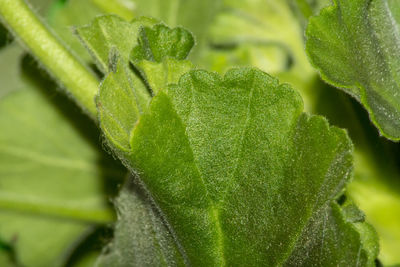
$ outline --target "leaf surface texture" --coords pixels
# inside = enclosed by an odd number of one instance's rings
[[[361,102],[368,111],[371,119],[382,135],[393,140],[400,140],[400,88],[399,81],[400,53],[398,47],[400,47],[400,32],[399,28],[400,10],[400,2],[392,0],[359,0],[351,1],[335,0],[333,5],[323,9],[319,15],[311,19],[307,31],[307,51],[312,63],[320,71],[322,78],[351,95]]]
[[[122,156],[130,169],[139,176],[163,216],[183,255],[193,266],[268,265],[320,266],[328,263],[341,266],[356,265],[373,266],[377,253],[377,241],[374,231],[361,220],[354,220],[336,202],[350,178],[352,170],[352,145],[344,131],[328,125],[323,118],[304,114],[300,96],[286,84],[279,85],[277,80],[262,72],[254,69],[235,69],[228,72],[223,78],[214,73],[198,70],[184,75],[177,84],[159,92],[153,99],[149,108],[140,119],[131,136],[131,152]]]

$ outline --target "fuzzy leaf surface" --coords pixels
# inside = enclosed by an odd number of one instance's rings
[[[97,262],[97,267],[120,266],[184,266],[184,261],[172,237],[162,219],[159,213],[152,204],[148,196],[140,186],[129,177],[127,184],[122,189],[115,203],[117,209],[118,217],[114,232],[114,240],[108,247],[109,252],[102,255]]]
[[[400,14],[400,2],[393,0],[357,0],[351,1],[335,0],[333,5],[322,10],[319,16],[311,18],[307,31],[307,51],[312,63],[320,72],[323,79],[351,95],[361,102],[368,111],[371,119],[382,135],[393,140],[400,140],[400,52],[398,48],[400,44],[400,32],[399,28]]]
[[[138,40],[138,45],[131,51],[130,60],[141,73],[152,91],[153,94],[157,94],[159,90],[166,87],[169,83],[176,83],[182,75],[193,67],[191,62],[186,60],[194,44],[194,39],[191,33],[184,28],[178,27],[172,29],[162,24],[157,24],[151,28],[147,27],[141,28]]]
[[[114,40],[108,38],[106,34],[96,40],[92,39],[93,46],[100,61],[106,61],[105,55],[108,54],[109,72],[101,84],[97,102],[102,129],[110,142],[120,150],[126,151],[130,149],[129,141],[131,132],[140,115],[147,107],[150,100],[151,93],[156,93],[170,83],[176,83],[182,74],[188,71],[193,66],[190,62],[185,60],[194,44],[193,36],[186,30],[182,28],[171,29],[161,23],[147,28],[146,23],[151,20],[143,18],[133,25],[113,16],[106,16],[94,21],[91,25],[101,25],[102,32],[115,31],[116,24],[131,30],[131,35],[137,36],[136,40],[132,39],[127,42],[123,40],[113,44]],[[111,44],[102,51],[94,45],[100,42],[105,42]],[[128,51],[130,52],[130,60],[141,74],[134,72],[127,59]],[[94,28],[90,27],[87,32],[92,34]],[[84,36],[88,36],[85,31],[78,31]],[[144,85],[142,78],[143,77],[149,89]],[[137,44],[134,48],[130,43]],[[107,23],[110,19],[114,23]],[[141,24],[141,20],[147,22]]]
[[[79,38],[89,51],[93,57],[99,69],[104,73],[108,73],[113,67],[113,59],[109,57],[111,56],[110,51],[114,48],[118,50],[120,56],[124,62],[129,62],[129,56],[133,47],[137,46],[139,29],[145,25],[150,26],[157,22],[153,19],[145,18],[141,18],[132,22],[128,22],[115,15],[105,15],[95,18],[90,25],[79,27],[76,30]]]
[[[116,69],[108,74],[100,86],[99,94],[96,99],[99,113],[99,118],[103,132],[111,143],[119,149],[126,151],[130,148],[129,142],[131,132],[144,108],[147,106],[150,96],[146,91],[145,97],[135,90],[137,85],[135,77],[131,70],[122,61],[117,59]]]
[[[374,231],[362,220],[352,220],[353,216],[336,203],[336,198],[340,196],[350,178],[352,170],[352,145],[344,131],[330,126],[323,118],[304,114],[300,96],[286,84],[280,85],[277,80],[258,70],[252,69],[233,69],[222,78],[216,74],[203,71],[192,71],[182,77],[177,85],[171,85],[154,96],[149,109],[142,116],[134,129],[131,141],[131,153],[125,154],[124,159],[129,166],[140,178],[163,215],[168,226],[187,261],[194,266],[229,266],[234,265],[261,266],[293,265],[302,266],[331,264],[341,266],[356,265],[373,267],[377,252],[377,241]]]
[[[143,27],[140,31],[138,41],[139,44],[133,49],[131,56],[134,60],[147,60],[156,62],[160,62],[163,58],[168,57],[174,58],[178,60],[186,59],[190,51],[194,45],[194,39],[190,32],[189,32],[183,28],[179,27],[171,29],[163,24],[159,24],[152,27]]]
[[[136,6],[136,13],[145,16],[149,16],[157,18],[172,27],[182,26],[190,30],[196,38],[197,47],[196,48],[191,56],[192,59],[197,58],[203,53],[208,43],[209,37],[209,29],[214,20],[217,13],[221,6],[222,0],[205,0],[201,1],[195,0],[188,0],[184,1],[178,0],[135,0]]]
[[[132,69],[129,62],[129,56],[133,48],[138,45],[138,37],[140,29],[144,26],[155,24],[155,20],[147,18],[141,18],[132,22],[128,22],[117,16],[113,15],[106,15],[95,18],[90,25],[77,28],[77,34],[92,56],[100,70],[106,75],[100,86],[99,94],[96,100],[99,112],[99,118],[103,131],[111,144],[121,150],[129,150],[129,136],[140,114],[147,106],[150,100],[151,95],[144,82]]]

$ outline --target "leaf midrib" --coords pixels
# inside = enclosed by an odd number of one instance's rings
[[[220,219],[220,207],[224,201],[226,195],[226,191],[220,199],[221,200],[216,201],[211,197],[206,183],[203,175],[198,165],[198,161],[196,155],[193,150],[187,131],[185,131],[185,136],[188,142],[191,154],[193,158],[193,162],[199,177],[205,189],[208,199],[211,204],[208,208],[209,210],[209,215],[213,218],[215,229],[217,234],[217,238],[216,243],[218,250],[218,254],[221,261],[219,266],[225,266],[227,265],[224,246],[224,234],[222,230]],[[246,109],[246,117],[241,134],[241,138],[237,141],[235,145],[241,149],[237,149],[237,155],[234,170],[231,176],[235,176],[237,170],[239,165],[240,160],[239,159],[243,152],[243,144],[245,132],[246,132],[249,125],[251,115],[250,111],[253,98],[253,94],[255,85],[255,76],[253,73],[251,84],[251,88],[249,92],[249,98],[248,103]],[[194,96],[194,87],[192,83],[190,87],[191,91],[191,103],[190,110],[188,118],[192,117],[193,105],[195,103]],[[189,128],[188,127],[185,122],[184,123],[181,118],[180,120],[185,129]],[[174,109],[176,114],[178,114],[175,108]]]

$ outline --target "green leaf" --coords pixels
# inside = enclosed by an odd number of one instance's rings
[[[131,57],[134,61],[146,60],[156,62],[161,62],[164,58],[169,57],[179,60],[183,60],[186,59],[194,45],[194,39],[190,32],[189,32],[183,28],[179,27],[171,29],[163,24],[157,24],[151,28],[149,27],[145,27],[141,28],[138,38],[138,45],[132,50]]]
[[[190,32],[180,27],[171,29],[163,24],[159,24],[152,27],[154,28],[145,27],[141,28],[138,40],[138,44],[132,51],[130,58],[132,62],[146,80],[154,95],[160,90],[164,88],[171,83],[176,83],[183,74],[193,68],[192,63],[186,60],[194,44],[194,39]]]
[[[115,44],[111,43],[114,39],[105,36],[92,38],[86,37],[93,33],[93,27],[79,29],[78,31],[85,40],[89,40],[100,62],[105,62],[107,54],[109,73],[101,84],[97,102],[102,129],[107,138],[117,149],[127,152],[130,148],[129,141],[131,132],[140,115],[147,107],[150,100],[150,93],[136,73],[129,68],[128,53],[132,50],[130,58],[135,65],[146,79],[151,91],[155,93],[169,84],[177,82],[180,76],[193,67],[189,61],[184,60],[189,53],[194,43],[194,39],[190,33],[182,28],[171,29],[161,24],[157,24],[152,28],[144,26],[151,20],[143,18],[139,21],[135,22],[134,26],[114,16],[107,16],[96,20],[92,25],[101,25],[102,32],[115,32],[117,27],[131,31],[132,40],[122,40]],[[95,44],[101,42],[105,45],[103,49]],[[141,20],[146,23],[139,27]],[[137,39],[132,38],[137,35]]]
[[[382,135],[393,140],[400,140],[400,93],[399,79],[400,53],[398,49],[400,42],[398,38],[399,33],[400,5],[398,1],[370,0],[360,0],[348,1],[336,0],[333,5],[322,10],[319,16],[311,18],[307,31],[307,51],[312,63],[320,72],[324,80],[348,93],[361,102],[368,111],[371,119]]]
[[[26,266],[63,266],[71,252],[80,241],[95,225],[112,221],[114,217],[108,199],[116,183],[126,172],[99,149],[98,136],[95,125],[83,117],[79,110],[64,98],[57,95],[45,93],[37,88],[36,81],[29,78],[19,90],[9,94],[0,101],[0,188],[0,239],[8,243],[14,250],[17,263]],[[0,262],[1,266],[10,266],[3,262]]]
[[[398,166],[398,144],[392,142],[384,138],[379,137],[377,130],[371,123],[369,119],[368,114],[363,108],[355,99],[351,98],[344,92],[328,85],[320,81],[320,85],[315,88],[321,91],[319,95],[315,112],[327,117],[329,122],[342,128],[346,128],[355,145],[354,160],[354,179],[349,185],[347,191],[347,196],[354,200],[354,201],[366,215],[366,220],[373,225],[378,234],[380,247],[379,261],[385,266],[390,266],[400,262],[400,256],[398,252],[400,245],[400,174]]]
[[[96,99],[98,110],[99,118],[103,132],[112,145],[123,151],[128,151],[130,148],[129,141],[131,132],[136,123],[140,115],[147,106],[150,98],[150,94],[146,92],[142,94],[136,90],[137,80],[132,72],[121,60],[117,59],[116,70],[109,73],[102,83],[100,87],[99,95]]]
[[[108,248],[109,252],[101,256],[96,265],[105,267],[112,266],[183,266],[183,259],[172,237],[164,223],[158,211],[156,211],[149,198],[140,186],[130,178],[127,183],[121,191],[115,203],[118,213],[118,221],[115,228],[114,242],[110,244]]]
[[[165,89],[167,85],[172,83],[176,83],[182,75],[192,69],[193,65],[190,61],[186,60],[178,60],[171,58],[165,58],[162,62],[158,63],[150,61],[145,60],[135,63],[135,65],[140,71],[144,78],[145,78],[148,85],[151,90],[152,94],[157,94],[160,90]]]
[[[149,108],[140,119],[132,134],[131,153],[125,154],[123,159],[140,178],[163,215],[170,231],[174,233],[175,240],[191,265],[198,266],[244,265],[251,266],[304,265],[330,265],[373,266],[377,253],[377,238],[370,226],[360,221],[354,222],[335,201],[342,193],[352,173],[352,145],[344,131],[328,125],[324,118],[302,114],[303,106],[300,96],[287,85],[279,85],[277,80],[262,72],[254,69],[233,69],[222,78],[215,74],[204,71],[192,71],[182,77],[177,85],[171,85],[154,97]]]
[[[154,24],[155,20],[147,18],[141,18],[132,22],[128,22],[114,15],[98,16],[90,25],[77,28],[76,32],[83,43],[92,55],[100,70],[107,75],[101,84],[99,94],[96,100],[99,113],[99,118],[103,132],[112,145],[123,151],[129,150],[129,136],[141,112],[147,108],[151,95],[144,82],[131,68],[129,61],[129,56],[132,50],[138,43],[138,37],[141,27]]]
[[[141,18],[132,22],[128,22],[117,16],[113,15],[103,15],[95,18],[90,25],[76,28],[76,31],[80,39],[92,55],[99,69],[104,73],[108,73],[112,68],[112,63],[110,66],[110,52],[113,48],[117,50],[122,61],[128,64],[131,51],[138,43],[138,34],[140,27],[146,25],[150,26],[156,23],[156,20],[148,18]]]
[[[217,13],[221,6],[222,0],[187,0],[183,1],[179,0],[135,0],[136,5],[135,10],[136,14],[143,16],[149,16],[157,18],[172,27],[182,26],[188,29],[196,36],[197,46],[191,56],[192,59],[199,58],[205,50],[208,43],[209,35],[209,29]]]
[[[147,106],[150,100],[151,95],[142,79],[132,70],[129,64],[129,56],[132,50],[138,43],[138,36],[140,28],[144,26],[149,26],[157,23],[154,19],[142,17],[129,23],[115,15],[106,15],[95,18],[90,25],[77,28],[76,32],[81,40],[93,57],[99,69],[107,76],[100,87],[100,91],[108,90],[110,98],[104,101],[108,97],[101,93],[98,100],[102,104],[107,105],[111,108],[113,104],[115,109],[119,104],[112,96],[117,95],[118,88],[129,95],[134,94],[135,96],[137,108],[132,109],[135,122],[136,120],[138,111],[144,110]],[[126,109],[127,116],[130,116],[129,109]],[[128,98],[125,102],[130,103],[132,100]],[[118,101],[123,100],[119,97]],[[133,128],[133,125],[128,126]]]

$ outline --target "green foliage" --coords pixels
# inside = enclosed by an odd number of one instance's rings
[[[371,119],[385,137],[395,140],[400,140],[400,98],[399,75],[400,53],[397,48],[400,44],[398,39],[399,31],[400,6],[398,1],[368,0],[362,0],[348,1],[336,0],[333,5],[322,10],[320,15],[311,19],[307,31],[307,51],[314,66],[320,71],[323,78],[334,86],[341,88],[361,102],[369,112]]]
[[[158,24],[152,28],[146,27],[141,28],[138,38],[138,45],[133,48],[130,56],[130,60],[146,80],[153,94],[157,94],[159,90],[163,89],[170,83],[175,83],[179,80],[180,76],[189,70],[193,67],[191,62],[186,60],[194,44],[194,38],[188,31],[182,28],[177,28],[171,29],[164,25]]]
[[[76,29],[82,41],[86,46],[101,70],[108,73],[101,85],[97,101],[99,117],[103,131],[110,142],[119,149],[125,151],[129,151],[129,136],[140,114],[146,109],[150,99],[151,93],[155,93],[169,83],[177,81],[182,74],[192,67],[191,63],[185,60],[194,44],[194,39],[189,32],[181,28],[170,29],[164,25],[157,24],[150,28],[156,21],[143,17],[130,23],[126,22],[118,17],[114,16],[103,16],[95,19],[89,26]],[[149,89],[142,80],[134,72],[129,65],[129,57],[145,78]],[[122,36],[129,36],[129,38],[122,38]]]
[[[102,131],[104,141],[132,173],[114,203],[118,216],[114,229],[114,238],[95,263],[99,266],[223,266],[229,265],[262,266],[376,266],[378,253],[378,238],[369,221],[375,226],[380,237],[381,251],[379,258],[385,265],[398,262],[400,199],[400,175],[395,158],[399,156],[398,148],[379,138],[362,111],[343,94],[322,83],[304,54],[304,30],[310,16],[314,15],[308,28],[308,54],[324,79],[352,94],[367,107],[370,115],[386,136],[396,139],[396,119],[397,36],[398,4],[391,0],[373,0],[337,1],[318,15],[330,0],[222,0],[218,1],[176,0],[54,0],[47,17],[51,26],[77,55],[76,62],[88,62],[96,71],[101,81],[96,98],[94,89],[85,99],[96,101],[98,125]],[[37,68],[20,64],[21,49],[11,44],[0,51],[0,127],[5,129],[0,136],[0,265],[11,266],[18,263],[28,266],[92,266],[106,237],[96,227],[114,219],[107,198],[118,188],[112,178],[125,173],[98,149],[98,132],[60,96],[46,93],[41,89],[57,87],[37,73],[25,73]],[[304,99],[306,111],[326,115],[331,123],[347,128],[355,143],[354,169],[351,143],[344,131],[329,125],[323,117],[305,114],[300,96],[287,85],[254,68],[229,69],[233,66],[256,66],[293,85]],[[34,6],[43,14],[51,1],[35,0]],[[6,3],[24,2],[20,0],[4,0],[0,6],[0,18]],[[72,160],[70,171],[59,158]],[[51,71],[53,67],[47,60],[43,66]],[[223,76],[196,68],[219,71]],[[87,174],[79,167],[92,166]],[[44,38],[31,41],[37,47]],[[22,151],[16,159],[14,146]],[[26,115],[26,121],[19,120],[18,114]],[[6,147],[13,144],[12,157]],[[79,69],[72,76],[79,81]],[[46,58],[53,53],[50,45]],[[48,237],[48,231],[57,233]],[[104,13],[117,14],[97,16]]]
[[[142,16],[150,16],[159,19],[171,27],[183,26],[192,32],[196,38],[197,46],[190,58],[199,60],[203,55],[209,40],[209,35],[208,33],[214,19],[222,4],[223,0],[187,0],[183,1],[179,0],[135,0],[136,6],[134,11]]]
[[[8,243],[14,254],[14,263],[26,266],[64,266],[80,240],[86,237],[96,224],[110,222],[114,217],[108,199],[113,193],[115,184],[125,172],[98,148],[96,127],[87,119],[83,118],[73,105],[57,94],[47,94],[40,88],[55,86],[51,83],[44,83],[41,74],[34,71],[35,66],[24,64],[24,80],[19,76],[19,85],[1,99],[0,106],[0,183],[0,239]],[[0,266],[9,266],[9,257],[3,258],[5,252],[0,249]],[[74,116],[80,118],[71,121]]]
[[[364,265],[372,266],[377,253],[376,235],[364,223],[352,224],[341,211],[335,201],[350,178],[352,162],[350,141],[342,130],[329,127],[324,119],[303,114],[300,96],[287,85],[279,85],[276,79],[254,69],[238,69],[230,71],[224,78],[204,71],[194,71],[183,76],[178,85],[171,85],[154,97],[149,110],[141,118],[133,133],[131,141],[132,151],[125,159],[133,171],[138,174],[164,216],[189,262],[195,266],[248,265],[261,265],[298,264],[349,263],[359,261]],[[369,241],[365,242],[356,228],[364,229]]]
[[[194,45],[194,38],[188,31],[182,28],[178,28],[170,29],[166,26],[162,24],[157,24],[153,28],[145,27],[141,28],[138,38],[138,45],[132,50],[131,57],[134,61],[146,60],[156,62],[161,62],[164,58],[169,57],[174,58],[178,60],[182,60],[186,59],[190,51]]]
[[[110,52],[113,47],[117,49],[122,61],[126,64],[129,62],[129,55],[132,49],[137,43],[138,31],[141,26],[146,25],[152,25],[157,21],[153,19],[143,18],[131,22],[127,22],[119,17],[114,15],[107,15],[103,16],[100,16],[93,20],[90,25],[77,28],[76,31],[80,39],[92,56],[98,68],[104,73],[108,73],[113,68],[113,60],[110,61]]]
[[[119,149],[125,151],[129,150],[129,138],[132,130],[142,111],[139,105],[142,103],[144,108],[147,104],[151,95],[146,92],[147,98],[143,104],[138,96],[137,91],[132,79],[133,75],[129,69],[120,60],[116,67],[116,70],[108,74],[107,76],[100,86],[99,96],[97,98],[97,103],[100,123],[104,133],[109,141],[110,142]]]

